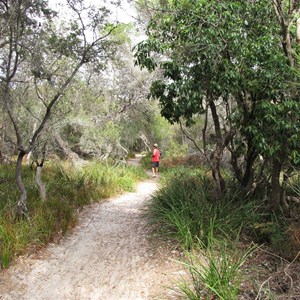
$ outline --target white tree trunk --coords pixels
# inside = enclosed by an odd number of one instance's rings
[[[141,136],[139,136],[143,142],[145,146],[148,150],[150,153],[151,151],[151,149],[150,144],[145,134],[143,133],[141,134],[139,135]]]
[[[32,155],[32,151],[31,151],[25,156],[26,164],[29,165],[31,156]],[[35,121],[33,128],[33,133],[32,133],[33,135],[36,130],[37,124]]]
[[[43,167],[41,166],[37,166],[35,178],[35,182],[38,188],[39,194],[40,197],[43,202],[46,200],[46,188],[44,183],[43,183],[41,178],[42,170]]]

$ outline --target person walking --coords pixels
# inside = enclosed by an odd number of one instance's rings
[[[158,145],[156,143],[153,145],[152,162],[152,177],[155,178],[157,177],[158,173],[159,164],[160,158],[160,152],[158,148]]]

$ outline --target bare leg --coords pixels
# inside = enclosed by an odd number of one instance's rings
[[[152,177],[156,177],[156,168],[154,167],[152,167],[152,175],[153,173]]]

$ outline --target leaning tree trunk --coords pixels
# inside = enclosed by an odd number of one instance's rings
[[[63,140],[58,132],[55,132],[54,135],[55,139],[62,150],[67,158],[68,159],[72,162],[78,161],[79,159],[79,158],[78,154],[72,151],[64,140]]]
[[[147,148],[148,152],[151,152],[150,142],[149,141],[144,133],[143,133],[139,135],[139,137],[142,141],[145,147]]]
[[[27,166],[28,165],[30,164],[30,159],[32,155],[32,150],[30,150],[28,154],[25,156]],[[36,130],[37,123],[35,122],[33,127],[33,131],[32,134],[34,134]]]
[[[17,214],[19,215],[23,215],[27,217],[28,217],[27,200],[27,192],[22,180],[22,163],[23,159],[26,154],[26,152],[22,150],[21,149],[18,155],[16,167],[16,180],[17,186],[19,190],[20,194],[19,199],[17,205]]]

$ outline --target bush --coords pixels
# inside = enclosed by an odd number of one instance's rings
[[[212,189],[212,184],[210,181],[195,175],[191,177],[182,173],[173,177],[166,186],[162,188],[155,194],[149,211],[152,224],[155,225],[155,229],[175,240],[184,248],[188,249],[192,247],[193,243],[199,239],[206,245],[209,243],[210,230],[209,224],[215,221],[211,217],[214,213],[214,207],[212,204],[213,198],[211,193]]]

